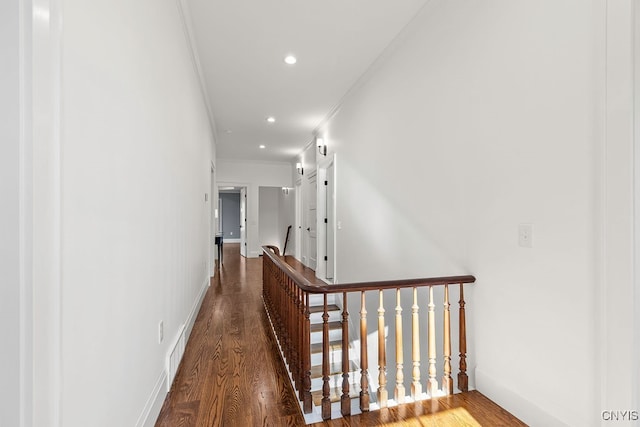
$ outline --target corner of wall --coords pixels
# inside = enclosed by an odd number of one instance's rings
[[[485,373],[480,369],[476,369],[475,373],[477,389],[483,394],[501,406],[509,409],[511,413],[529,425],[535,425],[549,427],[566,427],[567,425],[556,418],[549,414],[533,403],[525,398],[515,391],[506,387],[502,384],[496,381],[492,376]]]
[[[162,393],[163,387],[166,381],[166,372],[164,369],[158,378],[150,396],[145,405],[142,412],[135,425],[137,427],[153,427],[157,418],[160,413],[166,394],[167,393]]]

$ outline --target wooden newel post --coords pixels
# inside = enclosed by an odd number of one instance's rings
[[[463,284],[460,282],[459,319],[459,336],[460,360],[459,367],[460,371],[458,374],[458,389],[461,391],[468,391],[468,377],[466,373],[467,368],[466,357],[467,348],[466,347],[466,329],[465,306]]]

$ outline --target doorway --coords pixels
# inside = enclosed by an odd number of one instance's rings
[[[316,270],[317,264],[317,171],[313,171],[309,176],[307,182],[306,200],[307,204],[307,209],[305,217],[306,242],[305,243],[306,252],[307,256],[305,265],[311,269]]]
[[[215,173],[215,167],[212,161],[211,165],[210,188],[208,199],[210,201],[211,209],[210,215],[211,219],[210,224],[210,254],[209,258],[210,266],[210,277],[215,277],[215,259],[217,259],[216,237],[219,229],[219,219],[220,211],[218,203],[219,199],[217,192]]]
[[[328,283],[333,283],[335,279],[335,234],[336,230],[335,211],[335,157],[332,159],[328,159],[318,166],[317,207],[317,214],[318,218],[317,225],[318,229],[317,238],[317,249],[318,253],[317,262],[316,277]]]
[[[240,251],[242,256],[246,258],[247,256],[247,191],[245,186],[240,189],[240,211],[239,215],[240,229]]]
[[[303,189],[302,181],[300,178],[295,185],[295,254],[295,258],[302,261],[304,264],[303,253],[303,232],[303,220],[302,222],[303,214]]]
[[[334,166],[333,161],[326,170],[325,187],[325,219],[324,223],[325,227],[326,243],[326,254],[325,258],[326,264],[326,273],[325,275],[327,280],[334,280],[335,262],[335,189]]]
[[[223,243],[240,243],[240,253],[246,257],[247,249],[247,190],[246,186],[236,185],[219,185],[218,190],[218,209],[219,221],[218,230],[222,235]]]

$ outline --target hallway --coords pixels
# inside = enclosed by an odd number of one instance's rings
[[[240,256],[238,244],[225,244],[223,258],[225,262],[218,274],[212,281],[197,318],[182,361],[171,391],[167,396],[155,427],[274,426],[301,426],[305,423],[281,360],[267,320],[262,301],[262,258],[245,258]],[[373,425],[434,426],[518,426],[524,424],[477,391],[390,408],[318,424],[330,426],[369,426]]]

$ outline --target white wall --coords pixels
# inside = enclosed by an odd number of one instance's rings
[[[269,245],[274,245],[278,247],[282,253],[284,248],[288,225],[292,226],[287,247],[287,253],[292,254],[295,250],[295,243],[293,238],[294,212],[294,191],[290,188],[286,194],[280,187],[259,187],[259,236],[260,246]]]
[[[19,206],[20,184],[20,120],[19,35],[19,1],[8,1],[0,4],[0,142],[0,198],[2,205],[0,212],[0,284],[0,337],[2,337],[2,351],[0,351],[0,364],[3,368],[2,386],[0,386],[0,425],[11,426],[18,426],[20,421],[20,399],[22,391],[20,379],[20,332],[21,328],[20,317],[21,302],[20,297],[20,211]]]
[[[292,166],[288,163],[241,161],[226,159],[217,159],[217,168],[218,186],[225,186],[230,185],[247,187],[247,257],[258,257],[262,251],[259,244],[259,230],[258,226],[259,208],[259,187],[292,187]]]
[[[337,277],[340,282],[471,273],[478,279],[467,297],[472,310],[469,325],[478,388],[531,425],[596,425],[600,417],[599,375],[600,364],[596,328],[600,220],[597,158],[601,143],[601,76],[604,14],[599,1],[477,2],[433,0],[352,93],[322,131],[331,149],[341,157],[337,174],[337,220],[343,224],[337,235]],[[519,223],[534,223],[534,248],[518,247]]]
[[[289,188],[287,194],[280,191],[278,199],[278,210],[279,214],[278,221],[278,236],[280,239],[280,249],[284,250],[286,236],[288,227],[291,226],[291,230],[289,232],[289,237],[286,249],[286,253],[291,255],[295,253],[295,202],[295,189]]]
[[[639,306],[635,306],[634,320],[634,297],[639,297],[638,288],[634,289],[634,254],[632,249],[634,244],[634,162],[634,124],[637,130],[640,125],[636,110],[634,118],[634,52],[636,61],[640,60],[639,45],[634,45],[634,23],[638,32],[637,2],[623,0],[606,3],[606,44],[602,43],[599,49],[606,50],[606,75],[606,87],[602,96],[606,125],[600,130],[604,136],[598,157],[597,167],[601,168],[603,178],[601,182],[599,203],[601,219],[599,233],[601,237],[599,241],[602,259],[598,265],[599,284],[597,296],[597,323],[598,355],[601,368],[599,374],[600,406],[604,411],[616,408],[640,408],[638,373],[639,348],[634,349],[634,339],[638,340],[638,322]],[[635,230],[637,245],[639,229]],[[640,427],[640,419],[634,424]],[[605,13],[603,6],[600,13]]]
[[[259,219],[258,223],[259,233],[259,246],[270,245],[276,245],[282,252],[281,240],[284,240],[279,235],[279,201],[282,190],[278,187],[259,187]]]
[[[188,322],[209,282],[211,198],[205,202],[205,193],[211,194],[212,134],[175,0],[129,2],[122,0],[100,4],[71,0],[63,3],[61,155],[62,163],[61,239],[62,251],[62,361],[61,426],[85,426],[90,419],[93,426],[141,426],[147,411],[153,424],[166,390],[162,383],[165,357],[181,326]],[[158,323],[164,321],[164,342],[158,344]]]

